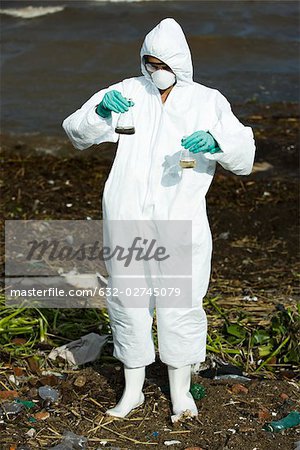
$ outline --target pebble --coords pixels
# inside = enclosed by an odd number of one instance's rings
[[[261,407],[259,410],[258,415],[259,419],[264,421],[270,419],[271,415],[268,409],[264,407]]]
[[[244,393],[242,394],[247,394],[249,392],[248,387],[247,389],[244,385],[240,384],[236,384],[232,386],[231,391],[235,394]]]
[[[287,394],[283,393],[282,394],[281,392],[280,397],[282,400],[287,400],[289,397]]]
[[[50,413],[48,412],[44,412],[42,411],[37,413],[33,416],[39,421],[41,420],[45,420],[49,418],[50,417]]]
[[[35,436],[36,432],[37,431],[33,428],[30,428],[25,434],[31,438],[33,438]]]
[[[5,400],[15,398],[19,397],[17,391],[13,390],[9,390],[5,391],[0,391],[0,399]]]
[[[85,376],[83,375],[81,375],[77,377],[74,382],[74,385],[78,387],[82,387],[86,384],[86,380],[87,381]]]

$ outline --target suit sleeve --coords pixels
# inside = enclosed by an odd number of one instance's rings
[[[113,90],[117,90],[122,93],[122,83],[118,83],[96,93],[78,109],[63,121],[62,126],[74,147],[80,150],[86,149],[95,144],[99,144],[105,142],[117,142],[120,136],[114,132],[118,117],[118,114],[112,113],[110,118],[103,118],[98,115],[95,110],[97,106],[101,101],[106,92]]]
[[[253,165],[255,153],[255,143],[253,133],[251,127],[245,126],[236,118],[232,111],[229,103],[221,93],[217,92],[215,107],[216,120],[212,127],[208,130],[217,142],[222,152],[213,154],[207,153],[204,154],[207,159],[214,160],[220,163],[224,169],[228,170],[237,175],[247,175],[251,173]]]

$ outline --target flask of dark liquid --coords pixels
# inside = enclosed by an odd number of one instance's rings
[[[135,133],[134,121],[133,120],[132,106],[130,106],[127,112],[121,113],[120,113],[117,124],[115,130],[116,133],[121,134],[131,135]],[[129,99],[127,100],[130,102],[133,100]]]

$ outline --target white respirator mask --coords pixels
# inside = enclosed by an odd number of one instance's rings
[[[176,78],[175,74],[169,71],[161,69],[159,69],[152,73],[151,76],[153,82],[158,89],[163,90],[164,90],[168,88],[174,84],[176,80]]]

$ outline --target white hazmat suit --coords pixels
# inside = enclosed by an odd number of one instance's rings
[[[207,217],[205,197],[213,178],[217,161],[226,169],[238,175],[246,175],[251,172],[254,158],[255,146],[251,128],[243,125],[234,115],[228,102],[220,92],[193,81],[193,69],[190,51],[183,32],[178,23],[172,19],[164,19],[146,36],[141,51],[141,68],[143,76],[126,79],[96,93],[79,109],[64,120],[63,127],[75,147],[80,150],[105,142],[118,142],[117,153],[104,189],[102,204],[104,220],[192,220],[192,300],[190,308],[160,308],[156,310],[160,360],[176,368],[204,361],[205,356],[207,325],[205,313],[202,306],[202,300],[207,291],[210,274],[212,239]],[[106,298],[114,340],[114,356],[131,368],[149,365],[156,359],[151,331],[154,307],[121,308],[112,298]],[[96,114],[95,110],[107,91],[117,90],[125,97],[134,100],[133,112],[136,133],[132,136],[115,134],[115,128],[118,116],[113,112],[110,118],[103,118]],[[182,138],[199,130],[210,132],[222,151],[214,154],[200,152],[195,154],[196,165],[195,169],[181,169],[179,162]],[[161,99],[161,95],[146,69],[143,60],[143,55],[150,55],[166,63],[176,75],[176,83],[164,104]]]

